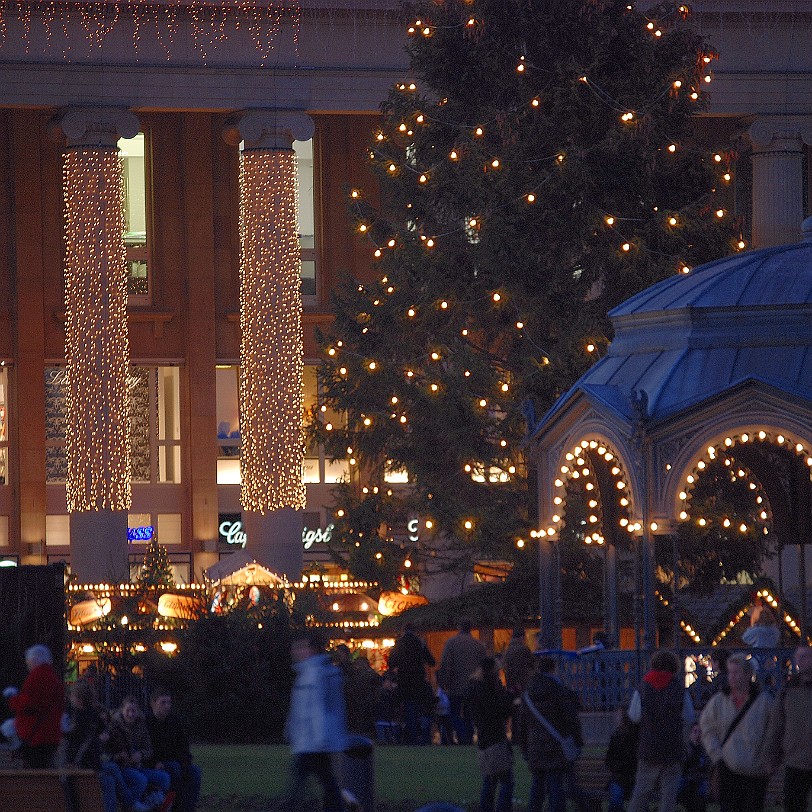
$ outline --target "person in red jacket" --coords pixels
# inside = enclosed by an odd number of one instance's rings
[[[20,753],[26,765],[33,768],[45,768],[50,767],[61,736],[60,723],[63,706],[64,689],[62,683],[53,666],[53,656],[46,645],[34,645],[25,651],[25,661],[29,672],[20,691],[13,687],[6,688],[3,692],[14,715],[14,724],[17,735],[22,742]]]

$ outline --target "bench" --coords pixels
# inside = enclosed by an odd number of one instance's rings
[[[62,776],[70,776],[74,782],[79,803],[79,812],[104,812],[100,780],[96,771],[79,769],[67,770],[18,768],[20,769],[0,769],[0,802],[3,812],[61,812],[66,809],[64,792],[61,780]]]
[[[603,802],[608,800],[607,787],[610,775],[602,756],[581,756],[576,763],[575,769],[578,785],[586,798],[590,810],[597,812],[603,809]],[[765,807],[767,810],[782,809],[783,781],[783,770],[779,770],[770,779],[767,790]]]

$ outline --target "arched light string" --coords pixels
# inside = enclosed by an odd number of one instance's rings
[[[720,442],[707,447],[703,456],[699,459],[691,472],[687,474],[678,496],[683,505],[679,513],[679,520],[695,522],[701,527],[707,527],[711,521],[707,516],[691,516],[688,503],[691,493],[699,478],[711,462],[722,460],[733,481],[740,479],[747,481],[759,511],[760,524],[764,535],[768,535],[772,520],[770,507],[766,494],[749,469],[735,460],[735,447],[761,442],[776,446],[791,452],[805,463],[808,468],[812,468],[812,456],[802,441],[783,431],[776,432],[763,430],[745,431],[727,436]],[[738,529],[743,534],[750,529],[743,522],[736,528],[731,517],[723,517],[721,521],[724,528]]]
[[[551,517],[552,525],[530,533],[534,537],[555,536],[561,529],[566,508],[567,484],[581,479],[588,499],[587,506],[592,512],[588,514],[588,522],[595,527],[588,534],[590,540],[585,543],[605,544],[607,532],[602,520],[601,494],[589,458],[595,454],[605,462],[611,476],[617,505],[618,526],[631,534],[641,530],[641,523],[630,521],[631,495],[629,481],[618,456],[605,441],[594,439],[583,439],[566,453],[553,484],[555,488],[553,501],[556,511]]]
[[[712,641],[711,646],[715,647],[721,644],[724,639],[738,624],[748,613],[748,606],[743,606],[736,613],[720,631]],[[801,628],[797,621],[786,611],[782,609],[778,613],[782,622],[786,624],[795,635],[800,638],[802,634]],[[779,603],[776,597],[766,588],[762,588],[757,591],[756,595],[769,605],[773,610],[779,610]]]
[[[470,132],[469,139],[472,143],[484,136],[485,130],[494,121],[476,124],[445,121],[419,110],[414,113],[414,124],[410,125],[402,121],[397,131],[407,136],[414,135],[413,127],[428,121]],[[387,155],[382,149],[374,148],[370,152],[370,158],[384,163],[389,162],[388,170],[393,174],[406,169],[413,173],[420,183],[428,183],[439,162],[427,167],[421,168]],[[584,84],[602,101],[621,114],[622,124],[634,123],[636,114],[625,105],[621,104],[586,75],[582,74],[576,79]],[[620,234],[618,249],[620,254],[642,249],[675,260],[678,272],[687,273],[691,268],[675,255],[667,255],[642,245],[633,239],[626,239]],[[698,200],[690,202],[677,211],[664,213],[664,225],[668,228],[678,228],[680,216],[706,202],[708,195]],[[359,231],[367,235],[375,246],[374,256],[379,259],[386,248],[398,248],[398,238],[389,239],[386,246],[374,242],[369,224],[363,221],[363,214],[358,208]],[[470,225],[463,224],[438,234],[420,234],[420,239],[428,250],[435,247],[438,239],[470,229]],[[678,78],[671,81],[653,100],[638,106],[637,112],[643,112],[668,93],[677,94],[685,84],[685,79]],[[513,205],[522,200],[530,204],[536,202],[539,189],[552,175],[544,179],[513,200],[502,204],[499,209]],[[411,25],[407,31],[411,35],[431,36],[439,28],[421,20]],[[725,161],[725,170],[720,179],[727,184],[732,178],[729,164],[731,156],[716,152],[712,155],[715,162]],[[498,156],[492,154],[483,167],[484,171],[497,171],[503,167]],[[566,158],[566,152],[562,150],[552,155],[531,160],[535,162],[552,161],[562,163]],[[646,27],[658,39],[663,31],[654,20],[646,19]],[[410,93],[418,92],[416,82],[396,84],[397,90]],[[449,160],[460,161],[465,151],[462,146],[456,146],[449,155]],[[635,219],[605,212],[604,223]],[[674,153],[679,148],[676,143],[664,137],[665,150]],[[716,55],[712,53],[703,53],[699,57],[703,65],[708,65]],[[698,101],[703,93],[696,88],[689,88],[691,101]],[[532,65],[522,56],[518,61],[519,73]],[[711,215],[721,219],[729,214],[722,208],[716,208]],[[472,214],[476,229],[481,228],[483,216]],[[535,96],[525,103],[535,108],[540,105],[539,97]],[[689,8],[683,5],[676,12],[683,18],[688,16]],[[735,246],[738,251],[747,245],[740,234]],[[476,18],[470,18],[466,23],[447,27],[454,28],[476,24]],[[387,140],[382,130],[377,135],[378,142]],[[699,80],[707,83],[711,77],[708,72]],[[361,193],[355,189],[351,196],[357,201]],[[514,107],[511,112],[519,112],[522,107]],[[690,150],[698,154],[707,154],[696,150]]]

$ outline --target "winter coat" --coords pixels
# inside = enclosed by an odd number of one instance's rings
[[[397,671],[397,678],[398,686],[405,698],[412,698],[423,695],[425,685],[427,681],[425,670],[426,666],[435,666],[435,660],[429,651],[424,641],[411,631],[407,631],[403,634],[394,647],[388,659],[388,667]]]
[[[758,689],[754,684],[752,688],[755,700],[722,747],[722,743],[731,724],[739,712],[731,698],[730,691],[719,692],[712,697],[701,714],[700,725],[703,746],[712,763],[717,763],[721,758],[729,769],[735,773],[752,776],[767,776],[767,765],[766,736],[772,700],[767,692],[758,693]]]
[[[605,758],[605,763],[611,774],[612,780],[621,785],[626,794],[630,794],[634,786],[637,768],[639,725],[626,720],[611,735]]]
[[[331,663],[328,655],[323,653],[314,655],[294,664],[296,675],[292,691],[289,711],[285,729],[286,738],[293,754],[309,753],[340,752],[345,750],[348,743],[342,677],[340,670]]]
[[[186,730],[179,717],[171,712],[163,719],[158,719],[150,712],[147,717],[146,724],[151,739],[152,749],[151,765],[173,761],[177,762],[182,766],[188,766],[192,761],[189,738]]]
[[[772,766],[778,766],[782,761],[786,766],[805,771],[812,770],[812,737],[810,733],[810,720],[812,720],[812,678],[804,678],[800,675],[795,675],[782,688],[772,706],[768,730],[767,752]]]
[[[640,723],[638,754],[640,760],[650,764],[665,765],[679,763],[683,756],[686,729],[692,723],[694,716],[693,705],[682,684],[679,676],[669,671],[651,670],[644,677],[640,686],[633,695],[628,714],[632,721]]]
[[[61,737],[60,724],[63,706],[64,686],[52,665],[44,663],[31,670],[25,680],[19,693],[9,698],[8,703],[15,716],[15,725],[18,737],[28,746],[49,745],[58,745]]]
[[[531,679],[527,691],[535,707],[558,732],[563,739],[571,735],[579,745],[583,744],[577,697],[573,691],[560,684],[556,679],[546,674],[535,674]],[[560,745],[537,719],[523,700],[520,709],[516,716],[517,729],[514,733],[513,740],[518,742],[530,770],[563,770],[569,766]]]
[[[63,737],[60,747],[58,762],[61,767],[72,766],[88,769],[100,769],[101,744],[99,738],[105,726],[100,714],[94,707],[79,709],[71,708],[62,723]]]
[[[511,715],[514,697],[496,680],[488,683],[480,679],[471,679],[467,696],[468,704],[477,733],[477,741],[479,749],[485,749],[499,742],[506,740],[506,724]]]
[[[483,659],[486,655],[486,648],[469,633],[460,632],[447,641],[442,652],[440,666],[437,672],[437,681],[451,698],[455,698],[464,696],[468,688],[469,681]]]
[[[507,689],[515,696],[520,695],[526,687],[534,668],[534,656],[522,638],[512,638],[503,655],[502,662]]]
[[[120,709],[113,714],[108,730],[109,738],[105,747],[106,754],[121,767],[146,767],[152,760],[153,749],[150,735],[143,716],[139,716],[132,725],[127,725],[121,715]],[[141,754],[140,761],[135,756],[136,752]]]

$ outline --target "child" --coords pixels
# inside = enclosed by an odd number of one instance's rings
[[[608,812],[624,812],[624,801],[630,797],[634,787],[637,766],[639,725],[632,722],[624,711],[620,724],[610,738],[605,760],[606,765],[610,771]]]
[[[376,718],[375,725],[378,744],[399,744],[401,740],[400,708],[398,688],[394,671],[387,671],[383,676],[382,683],[378,690],[376,698]]]
[[[441,745],[449,745],[453,743],[453,727],[451,719],[450,706],[450,700],[447,694],[442,688],[438,687],[436,696],[435,707],[435,720],[439,735]]]

